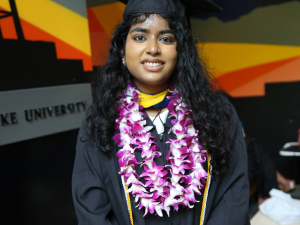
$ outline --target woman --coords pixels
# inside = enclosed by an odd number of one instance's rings
[[[127,4],[122,21],[117,27],[113,36],[107,63],[100,69],[97,75],[95,103],[89,110],[79,132],[73,176],[73,198],[79,224],[200,224],[249,224],[247,213],[248,205],[248,188],[246,148],[236,112],[227,100],[214,88],[203,63],[199,61],[198,52],[192,38],[191,28],[184,17],[205,10],[215,10],[219,8],[209,1],[199,2],[194,6],[171,0],[130,0]]]

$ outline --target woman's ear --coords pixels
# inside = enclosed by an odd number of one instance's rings
[[[121,50],[120,48],[120,53],[122,58],[126,57],[125,56],[124,49],[123,47]]]
[[[124,50],[123,47],[120,51],[121,56],[122,60],[122,64],[126,67],[126,63]]]

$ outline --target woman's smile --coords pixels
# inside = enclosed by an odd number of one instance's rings
[[[141,63],[146,70],[154,72],[157,71],[159,71],[164,67],[165,63],[165,62],[159,59],[151,58],[147,58],[149,59],[143,59]]]

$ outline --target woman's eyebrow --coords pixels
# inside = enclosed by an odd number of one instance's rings
[[[169,29],[167,30],[163,30],[159,31],[159,34],[165,34],[170,33],[174,35],[174,31],[173,31]]]
[[[129,33],[136,32],[141,32],[146,33],[150,33],[150,30],[143,28],[138,27],[134,29]]]
[[[152,32],[148,29],[143,28],[139,27],[138,27],[134,29],[129,33],[136,32],[150,33]],[[159,31],[159,34],[165,34],[170,33],[174,35],[174,31],[173,31],[169,29],[165,29],[167,30],[163,30]]]

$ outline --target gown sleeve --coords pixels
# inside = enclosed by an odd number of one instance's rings
[[[72,183],[72,193],[74,205],[78,221],[78,225],[95,225],[97,224],[106,225],[115,224],[109,219],[109,214],[111,210],[111,206],[108,197],[101,172],[101,165],[99,151],[93,147],[87,134],[89,130],[87,126],[86,119],[84,119],[80,129],[77,141],[75,161],[73,170]],[[90,113],[91,109],[89,109],[87,115]]]
[[[246,225],[250,224],[248,215],[249,199],[249,184],[247,172],[247,152],[243,134],[241,128],[239,119],[233,107],[232,108],[233,113],[229,131],[232,152],[229,161],[229,168],[226,173],[221,176],[212,177],[211,188],[208,195],[213,200],[209,202],[211,210],[207,218],[207,225]]]

